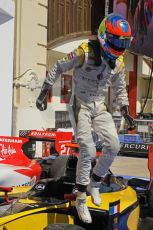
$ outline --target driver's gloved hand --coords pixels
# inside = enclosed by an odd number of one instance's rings
[[[36,100],[36,105],[37,109],[40,109],[38,110],[43,111],[47,109],[47,95],[45,99],[44,97],[44,101],[40,101],[39,98]]]
[[[37,109],[40,109],[38,110],[43,111],[47,109],[47,101],[48,91],[50,87],[50,85],[44,82],[43,86],[42,87],[41,91],[36,101],[36,105]]]
[[[136,124],[134,120],[130,115],[129,111],[129,107],[126,105],[125,105],[121,107],[121,113],[125,120],[125,121],[128,125],[128,130],[135,130],[136,128]]]

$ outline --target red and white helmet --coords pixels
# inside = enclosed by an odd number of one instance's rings
[[[101,23],[98,30],[98,38],[102,48],[105,53],[106,56],[111,59],[115,59],[119,57],[121,55],[123,55],[124,51],[128,48],[131,42],[131,28],[128,22],[121,16],[117,14],[111,14],[107,16]]]

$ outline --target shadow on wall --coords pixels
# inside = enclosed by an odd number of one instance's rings
[[[0,25],[12,19],[13,17],[5,13],[5,11],[3,11],[0,7]]]

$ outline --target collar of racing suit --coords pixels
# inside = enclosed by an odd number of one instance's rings
[[[88,44],[91,46],[94,52],[95,60],[95,64],[96,66],[100,66],[102,61],[101,59],[102,57],[106,60],[109,65],[111,69],[114,69],[116,65],[116,60],[112,60],[107,57],[106,56],[102,48],[101,47],[99,42],[98,39],[96,40],[90,40]]]

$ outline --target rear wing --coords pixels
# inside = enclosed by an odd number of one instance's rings
[[[70,155],[72,153],[72,149],[68,146],[64,145],[67,143],[71,143],[72,141],[73,133],[71,132],[50,131],[36,130],[29,130],[31,131],[26,131],[20,134],[20,136],[25,137],[30,140],[34,141],[51,142],[55,142],[55,146],[56,150],[59,155]]]
[[[22,136],[18,137],[8,136],[0,136],[0,163],[3,164],[8,164],[13,165],[11,164],[18,166],[27,165],[32,161],[26,155],[23,150],[23,146],[30,141],[40,141],[55,142],[55,146],[56,150],[59,155],[69,155],[72,153],[72,149],[64,144],[73,142],[72,141],[72,132],[66,132],[46,131],[33,130],[26,132],[22,133]]]

